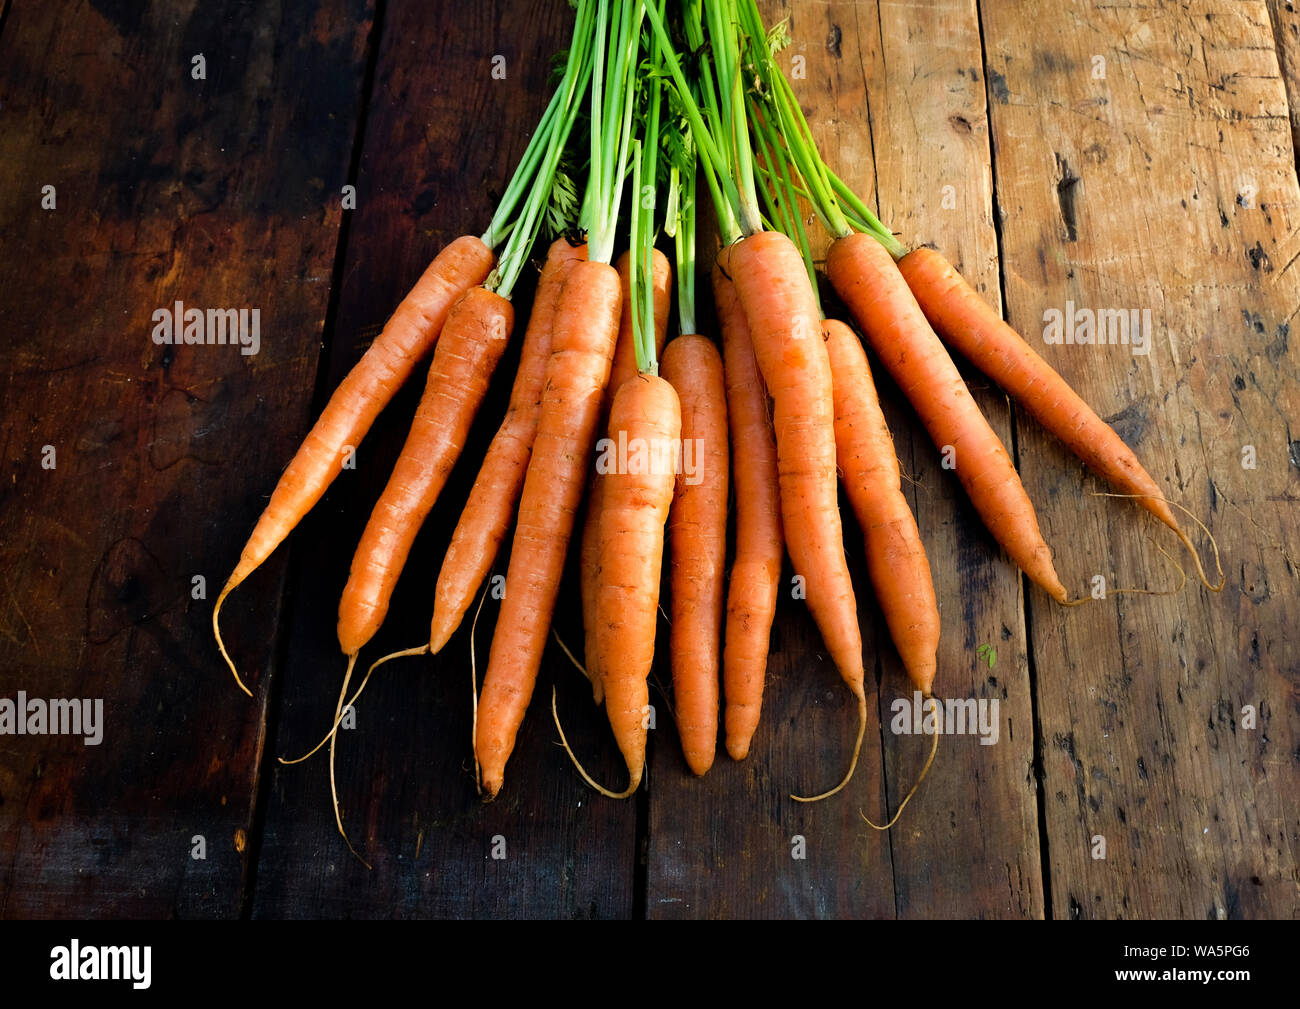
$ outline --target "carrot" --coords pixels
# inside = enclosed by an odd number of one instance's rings
[[[707,124],[673,49],[673,43],[653,3],[645,7],[646,18],[663,50],[662,67],[671,77],[698,151],[726,244],[720,265],[733,281],[748,324],[758,366],[773,400],[780,497],[787,545],[798,576],[804,579],[807,603],[841,675],[858,701],[859,728],[848,772],[835,788],[815,798],[823,798],[844,788],[856,767],[866,726],[865,677],[856,602],[844,550],[836,479],[833,399],[829,358],[821,335],[819,306],[799,249],[786,235],[765,231],[755,186],[744,96],[750,88],[752,67],[740,43],[740,6],[733,3],[711,7],[708,13],[709,59],[700,61],[701,96],[709,111]],[[704,41],[699,8],[686,7],[685,30],[691,48]]]
[[[768,408],[768,399],[753,351],[745,317],[733,285],[716,263],[712,272],[715,302],[723,339],[727,403],[733,451],[736,512],[736,547],[728,585],[723,670],[725,698],[725,742],[729,754],[738,761],[746,757],[759,721],[765,673],[784,550],[778,483],[777,451]]]
[[[595,637],[596,617],[595,597],[599,568],[599,531],[604,489],[603,474],[593,473],[589,479],[586,511],[580,545],[580,590],[584,620],[586,673],[591,681],[596,704],[600,704],[603,699]],[[600,430],[605,428],[613,395],[624,382],[638,373],[633,333],[630,264],[630,255],[626,252],[619,257],[616,265],[622,286],[623,297],[619,332],[600,420]],[[660,251],[654,250],[652,257],[656,352],[662,351],[666,337],[672,277],[670,263]]]
[[[448,245],[435,258],[391,316],[378,337],[337,388],[322,413],[282,475],[240,556],[239,562],[220,593],[213,611],[213,632],[222,655],[241,689],[250,695],[225,648],[219,629],[219,613],[226,597],[266,559],[316,503],[345,464],[347,454],[355,450],[377,416],[436,341],[453,304],[470,288],[486,279],[495,262],[492,250],[477,237],[461,236]]]
[[[337,735],[358,653],[383,622],[392,593],[414,539],[455,462],[513,324],[513,310],[508,300],[482,287],[473,287],[452,305],[431,363],[424,393],[392,475],[371,514],[354,557],[349,578],[340,599],[337,632],[347,663],[332,727],[319,744],[301,758],[280,761],[286,764],[302,762],[329,742],[330,785],[337,828],[354,855],[364,863],[345,832],[339,807],[335,769]],[[370,672],[352,700],[356,701],[369,679]]]
[[[718,729],[719,683],[719,653],[722,624],[729,481],[726,388],[722,357],[712,342],[703,336],[686,334],[670,342],[663,354],[660,372],[676,393],[680,404],[681,460],[668,521],[671,564],[671,619],[670,648],[676,719],[686,761],[694,774],[704,775],[714,762]]]
[[[929,565],[915,519],[901,490],[898,460],[880,405],[866,356],[858,338],[842,322],[827,320],[822,324],[833,371],[837,457],[843,483],[865,537],[868,572],[892,638],[912,682],[925,697],[930,697],[935,673],[940,626],[939,613]]]
[[[559,296],[537,433],[522,492],[505,587],[479,703],[475,733],[475,751],[484,792],[492,799],[502,787],[505,766],[533,691],[558,590],[566,552],[582,493],[617,334],[622,295],[617,270],[602,261],[576,262]]]
[[[425,391],[400,456],[363,532],[339,606],[338,637],[344,655],[354,656],[381,626],[393,591],[415,537],[441,491],[459,455],[513,325],[513,309],[508,299],[478,286],[465,294],[453,307],[431,363]]]
[[[898,267],[924,314],[940,336],[1020,402],[1040,423],[1064,442],[1085,463],[1124,494],[1131,495],[1174,532],[1193,554],[1203,581],[1210,585],[1196,551],[1155,482],[1123,440],[1015,330],[1010,327],[939,252],[922,246],[900,258]]]
[[[855,233],[834,241],[827,256],[827,271],[838,294],[850,308],[868,339],[911,403],[937,446],[954,450],[956,473],[990,532],[1028,577],[1062,603],[1068,596],[1053,567],[1050,552],[1040,533],[1034,509],[1006,450],[979,409],[957,369],[927,321],[888,251],[870,235]]]
[[[550,355],[553,324],[559,293],[574,263],[586,257],[586,245],[573,246],[563,237],[552,243],[539,280],[506,415],[490,445],[455,530],[438,575],[430,634],[429,652],[437,653],[458,627],[473,598],[496,557],[514,514],[535,438],[546,370]]]
[[[681,419],[678,395],[666,379],[640,373],[624,382],[615,394],[610,413],[609,440],[615,446],[627,445],[627,464],[613,467],[606,477],[605,499],[600,516],[600,566],[597,590],[596,646],[609,721],[629,772],[630,785],[619,797],[629,795],[638,787],[644,770],[649,705],[648,678],[653,660],[665,524],[673,498],[675,453],[680,449]]]
[[[856,765],[866,722],[865,677],[855,595],[847,567],[838,502],[832,383],[829,357],[821,335],[820,312],[797,245],[778,232],[758,232],[728,248],[723,267],[731,277],[747,319],[757,361],[773,403],[782,514],[787,547],[797,574],[804,579],[807,604],[841,675],[858,701],[860,724],[850,769],[838,786],[816,799],[832,794],[847,783]]]

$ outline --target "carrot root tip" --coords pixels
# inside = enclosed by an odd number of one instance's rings
[[[403,657],[423,654],[428,651],[428,646],[420,646],[388,654],[375,661],[368,669],[359,687],[346,704],[339,707],[333,726],[316,746],[299,758],[288,759],[281,757],[276,759],[283,765],[291,765],[303,762],[315,754],[328,742],[332,742],[341,724],[343,711],[353,706],[364,691],[375,669],[393,659]],[[358,653],[352,653],[349,657],[348,679],[349,678]]]
[[[568,659],[590,682],[592,686],[594,703],[598,706],[603,703],[603,692],[602,685],[587,666],[578,660],[554,628],[552,628],[552,635]]]
[[[332,804],[337,827],[349,850],[369,871],[372,867],[357,851],[347,834],[342,821],[336,781],[336,752],[337,732],[332,730],[329,739],[329,767]],[[348,688],[358,653],[353,653],[348,656],[348,664],[336,707],[335,720],[335,729],[341,720]]]
[[[563,747],[580,775],[587,784],[602,795],[614,799],[624,799],[630,797],[639,786],[642,774],[641,770],[634,770],[629,767],[630,784],[625,791],[616,793],[602,786],[591,778],[582,766],[567,741],[558,715],[557,704],[557,691],[553,686],[552,695],[552,714]]]
[[[1093,495],[1120,498],[1153,498],[1180,510],[1190,518],[1205,534],[1210,542],[1219,579],[1218,584],[1212,584],[1209,580],[1198,551],[1184,530],[1175,525],[1171,527],[1193,558],[1200,580],[1207,589],[1214,592],[1221,592],[1226,585],[1226,575],[1222,567],[1220,552],[1215,538],[1205,523],[1188,508],[1174,501],[1160,496],[1099,491],[1092,491]]]
[[[863,813],[859,811],[861,817],[869,826],[878,831],[886,831],[893,827],[898,821],[904,809],[916,793],[927,774],[935,758],[940,733],[936,731],[933,736],[930,753],[916,781],[889,821],[882,825],[878,825],[872,821]],[[930,695],[926,694],[926,699],[930,699]]]
[[[858,700],[859,728],[849,768],[842,780],[834,787],[818,795],[808,797],[795,795],[790,796],[794,801],[808,803],[821,801],[834,795],[846,787],[854,774],[861,750],[867,719],[867,707],[865,694],[860,687],[854,692]]]
[[[239,674],[236,667],[225,646],[219,628],[219,614],[224,601],[233,589],[240,583],[231,578],[223,588],[216,601],[212,617],[212,625],[215,640],[221,655],[228,666],[239,688],[249,697],[253,697],[252,691],[245,684]]]
[[[1180,575],[1180,584],[1173,588],[1161,590],[1150,589],[1142,587],[1125,587],[1108,589],[1106,595],[1111,596],[1132,594],[1139,595],[1167,596],[1177,594],[1186,586],[1187,576],[1185,569],[1165,550],[1152,539],[1151,544],[1173,565]],[[1072,607],[1079,606],[1105,597],[1084,596],[1077,599],[1061,601],[1063,606]]]

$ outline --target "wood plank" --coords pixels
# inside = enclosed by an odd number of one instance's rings
[[[944,736],[930,776],[894,831],[893,868],[900,917],[1042,917],[1043,905],[1027,641],[1020,576],[984,526],[952,472],[942,469],[940,454],[881,366],[874,369],[902,407],[889,417],[903,463],[917,476],[912,502],[931,562],[943,622],[935,695],[949,700],[974,699],[996,713],[998,734]],[[911,246],[930,244],[944,251],[988,300],[999,304],[997,246],[993,223],[989,140],[978,19],[973,0],[952,0],[920,5],[881,1],[879,5],[879,84],[869,85],[870,118],[876,149],[877,200],[881,217]],[[910,787],[924,754],[924,740],[887,733],[885,755],[892,810]],[[963,368],[976,401],[1009,451],[1015,450],[1007,398],[973,369]],[[906,677],[886,639],[887,673],[881,715],[884,722],[891,698],[909,694]]]
[[[889,868],[889,838],[870,829],[857,815],[860,805],[873,810],[884,800],[878,755],[877,686],[871,662],[877,630],[869,601],[859,594],[859,609],[869,672],[867,682],[869,718],[860,765],[848,790],[816,805],[793,802],[790,793],[811,794],[827,789],[844,770],[856,728],[856,706],[828,655],[804,602],[794,598],[793,571],[787,557],[783,569],[764,689],[762,717],[746,761],[734,762],[720,743],[715,765],[703,779],[694,779],[685,763],[675,728],[667,718],[651,741],[645,913],[651,918],[816,918],[893,916],[895,899]],[[793,52],[804,58],[809,80],[826,82],[836,58],[815,26],[792,23]],[[655,669],[662,685],[672,680],[663,626]],[[864,584],[864,563],[850,550],[850,569],[856,587]],[[866,150],[865,164],[871,165],[870,132],[864,126],[856,135]],[[785,9],[763,5],[765,23],[787,15]],[[717,248],[716,232],[709,231],[700,248]],[[707,272],[697,281],[697,290],[709,292]],[[722,810],[744,811],[739,815],[720,816]],[[712,210],[703,211],[712,230]]]
[[[596,772],[611,778],[615,764],[596,761],[599,723],[574,671],[556,647],[550,649],[499,800],[485,807],[476,798],[472,760],[469,636],[463,628],[437,659],[409,659],[384,669],[357,706],[358,724],[339,743],[338,783],[346,825],[375,871],[368,872],[350,856],[334,826],[325,758],[274,770],[254,910],[257,916],[628,917],[632,914],[637,806],[598,800],[573,773],[548,714],[551,685],[558,682],[571,741]],[[459,233],[483,231],[545,105],[551,53],[567,45],[573,14],[563,5],[504,2],[473,8],[404,2],[387,4],[336,326],[331,336],[330,386],[337,384],[433,254]],[[361,447],[356,471],[339,482],[298,535],[282,707],[274,744],[276,754],[297,755],[313,745],[330,723],[344,666],[334,631],[338,600],[357,541],[406,435],[422,381],[400,394]],[[453,477],[416,543],[383,628],[363,660],[427,640],[434,579],[484,450],[503,413],[516,361],[508,356]],[[572,575],[562,594],[555,624],[570,641],[581,641]],[[478,628],[477,651],[480,678],[494,627],[496,602],[488,599]],[[526,288],[516,295],[517,333],[521,335],[532,293]],[[491,78],[491,59],[505,55],[506,79]],[[504,858],[492,858],[495,838],[504,842]]]
[[[1298,466],[1293,421],[1300,403],[1296,351],[1288,341],[1300,304],[1300,204],[1286,97],[1265,5],[1156,0],[1139,8],[1087,2],[1048,19],[1002,4],[982,4],[1009,319],[1122,434],[1169,495],[1209,523],[1222,549],[1229,580],[1222,594],[1207,593],[1194,581],[1170,596],[1118,596],[1067,612],[1032,594],[1029,600],[1044,761],[1051,904],[1053,917],[1294,917],[1300,909],[1296,885],[1300,784],[1295,699],[1300,656],[1292,631],[1299,617],[1294,557]],[[1177,583],[1154,545],[1175,551],[1173,537],[1131,503],[1090,496],[1097,483],[1034,423],[1020,425],[1020,466],[1067,584],[1080,592],[1097,573],[1112,586]],[[1150,353],[1122,345],[1045,345],[1044,312],[1067,304],[1095,309],[1151,309]],[[1105,859],[1094,857],[1096,837],[1106,839]]]
[[[103,700],[102,742],[92,748],[73,736],[0,736],[0,917],[101,917],[233,916],[238,912],[248,860],[265,694],[247,704],[216,660],[209,628],[211,600],[234,561],[230,529],[247,529],[306,422],[340,219],[338,188],[345,183],[365,56],[369,6],[356,0],[322,0],[286,10],[249,7],[232,19],[223,5],[19,4],[8,10],[0,45],[0,201],[4,270],[0,275],[0,443],[7,472],[0,522],[0,695]],[[153,310],[179,300],[192,308],[245,307],[260,310],[260,350],[248,356],[231,346],[159,346],[151,340]],[[265,685],[284,566],[280,556],[261,574],[259,615],[236,635],[238,650],[255,682]],[[193,599],[193,578],[206,578],[207,599]],[[191,858],[194,836],[205,838],[206,859]],[[202,53],[207,77],[194,79],[192,58]],[[54,209],[41,208],[46,185],[54,187]]]
[[[926,740],[889,732],[894,700],[912,695],[866,580],[859,530],[848,517],[845,530],[868,660],[879,679],[862,763],[848,792],[812,808],[788,800],[791,787],[807,789],[830,777],[839,765],[852,707],[802,605],[783,598],[777,621],[762,723],[751,758],[738,768],[723,755],[704,781],[690,781],[672,730],[657,737],[651,793],[647,909],[652,916],[1041,916],[1042,908],[1026,648],[1018,579],[986,532],[903,398],[879,365],[874,368],[904,471],[913,477],[912,501],[933,567],[943,623],[937,688],[941,697],[997,700],[1002,728],[998,745],[981,746],[976,735],[945,737],[930,777],[891,835],[877,834],[860,821],[858,810],[880,819],[887,782],[891,812],[911,785],[927,754]],[[978,26],[972,4],[907,5],[836,3],[764,8],[767,21],[790,15],[792,44],[782,59],[801,58],[806,77],[792,81],[828,161],[910,241],[936,241],[974,266],[973,279],[997,296],[997,273]],[[1006,397],[977,388],[976,398],[1010,445]],[[975,655],[983,642],[997,646],[996,667],[989,670]],[[958,210],[940,207],[944,185],[954,185]],[[805,838],[807,859],[792,859],[792,836]],[[745,816],[720,818],[716,811],[735,801]],[[817,229],[815,255],[823,256],[829,240]],[[828,308],[836,304],[828,282],[821,283]]]
[[[1294,0],[1267,0],[1268,9],[1280,68],[1286,89],[1293,148],[1300,149],[1300,10]]]

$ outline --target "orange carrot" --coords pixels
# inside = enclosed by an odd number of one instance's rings
[[[873,238],[865,234],[851,234],[832,243],[826,265],[833,286],[853,313],[867,338],[915,409],[940,451],[953,451],[957,475],[990,532],[1025,573],[1058,601],[1066,601],[1068,595],[1052,566],[1051,553],[1040,532],[1034,510],[1006,450],[979,409],[957,369],[930,326],[889,253]]]
[[[584,621],[586,672],[592,684],[595,703],[600,704],[603,699],[595,639],[595,600],[599,563],[599,525],[604,489],[603,475],[594,472],[589,479],[586,511],[580,545],[580,589]],[[619,332],[602,410],[599,430],[605,428],[611,401],[615,392],[625,381],[638,373],[633,335],[630,266],[629,254],[625,252],[619,258],[616,265],[622,286],[623,300]],[[660,251],[654,250],[652,256],[656,354],[662,351],[666,337],[672,280],[670,263]]]
[[[576,262],[560,294],[553,327],[551,359],[548,366],[537,433],[522,492],[505,587],[479,703],[475,733],[475,751],[484,792],[492,799],[501,789],[505,767],[534,687],[558,591],[566,552],[582,493],[617,335],[622,295],[617,271],[605,262]]]
[[[828,320],[822,323],[834,377],[835,426],[838,462],[843,483],[864,534],[869,575],[892,638],[913,684],[929,698],[935,674],[940,625],[939,613],[929,565],[917,525],[900,487],[900,472],[894,446],[879,403],[866,355],[856,335],[840,321]]]
[[[492,251],[477,237],[462,235],[441,251],[402,301],[368,350],[343,380],[280,479],[241,554],[239,562],[220,593],[213,611],[213,631],[219,648],[239,686],[250,696],[222,642],[219,627],[219,613],[225,598],[267,558],[325,492],[378,415],[439,336],[452,304],[473,286],[484,281],[495,263]]]
[[[682,335],[670,342],[662,355],[661,374],[673,388],[680,403],[681,463],[669,516],[671,615],[670,649],[676,719],[686,761],[694,774],[703,775],[714,762],[718,730],[719,678],[719,653],[722,624],[729,480],[726,389],[722,358],[713,342],[702,336]]]
[[[338,638],[344,654],[353,657],[381,626],[392,594],[416,535],[440,493],[456,461],[513,326],[513,310],[508,300],[481,287],[472,288],[452,307],[431,364],[424,393],[406,441],[387,484],[373,510],[355,554],[339,607]]]
[[[681,419],[678,395],[665,379],[641,373],[624,382],[616,392],[610,411],[609,440],[614,446],[627,446],[627,464],[612,467],[605,477],[606,491],[600,518],[600,540],[596,637],[598,659],[610,722],[629,771],[630,785],[619,797],[630,795],[638,786],[644,770],[649,705],[648,678],[654,655],[665,523],[673,498],[675,453],[680,447]]]
[[[506,415],[488,449],[445,556],[437,580],[429,650],[436,654],[458,627],[473,598],[496,557],[514,515],[535,438],[546,370],[550,355],[553,323],[559,294],[574,263],[586,257],[586,245],[572,246],[562,237],[552,244],[539,280]]]
[[[727,404],[733,449],[736,514],[736,544],[728,588],[724,651],[725,739],[728,752],[735,760],[745,759],[759,721],[765,673],[784,550],[778,483],[777,449],[768,408],[768,398],[749,337],[748,326],[733,285],[716,263],[712,275],[716,308],[723,339]]]
[[[1131,495],[1177,534],[1194,556],[1203,581],[1211,587],[1197,551],[1177,521],[1159,487],[1124,441],[1016,331],[1002,319],[937,250],[921,247],[902,257],[897,265],[924,313],[939,335],[1006,390],[1089,466],[1124,494]]]
[[[866,720],[863,656],[855,595],[847,567],[838,502],[832,384],[829,357],[821,335],[820,312],[798,248],[785,234],[759,231],[729,248],[723,266],[733,281],[748,323],[757,361],[773,403],[781,503],[786,542],[797,575],[804,579],[807,604],[841,675],[859,703],[859,732],[848,774],[830,794],[846,785],[856,765]]]
[[[931,248],[915,249],[898,261],[898,267],[926,317],[942,337],[1022,403],[1046,427],[1063,440],[1086,463],[1122,491],[1144,496],[1140,502],[1173,530],[1179,530],[1178,523],[1151,476],[1110,426],[1103,422],[1052,367],[981,298],[941,254]]]

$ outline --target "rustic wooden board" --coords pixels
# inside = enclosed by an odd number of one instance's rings
[[[5,495],[0,510],[0,696],[103,697],[107,728],[98,748],[64,736],[0,736],[0,916],[525,917],[1297,917],[1300,647],[1285,637],[1297,622],[1298,362],[1288,339],[1300,310],[1296,140],[1300,22],[1291,0],[1120,8],[1087,0],[1066,8],[960,0],[764,5],[765,15],[788,14],[805,75],[794,83],[829,159],[909,244],[934,243],[974,282],[1121,432],[1172,496],[1209,522],[1225,553],[1226,591],[1113,597],[1067,612],[1021,584],[882,368],[876,376],[935,573],[944,626],[937,693],[999,701],[999,742],[945,736],[930,777],[891,835],[874,833],[858,817],[893,810],[925,757],[924,739],[891,733],[892,702],[909,691],[870,592],[854,523],[845,524],[874,696],[863,761],[848,791],[814,808],[788,799],[836,777],[851,741],[853,708],[801,602],[783,594],[775,629],[765,717],[748,762],[720,761],[702,782],[686,771],[672,722],[666,655],[657,660],[649,780],[634,802],[600,800],[572,772],[547,711],[553,683],[570,740],[598,778],[621,781],[621,759],[577,671],[552,647],[500,800],[476,801],[470,745],[470,638],[462,629],[439,659],[409,659],[377,674],[339,746],[338,783],[346,824],[373,872],[354,861],[334,829],[326,761],[276,766],[315,743],[329,722],[342,673],[333,624],[351,553],[405,435],[421,382],[399,396],[320,507],[228,605],[224,627],[257,698],[237,694],[210,642],[210,604],[278,475],[323,402],[436,251],[457,234],[482,230],[544,104],[550,53],[566,42],[571,16],[563,5],[501,2],[468,12],[442,5],[325,0],[285,14],[206,4],[184,11],[96,0],[74,14],[51,4],[6,4],[0,12],[0,393]],[[1130,503],[1091,496],[1102,484],[976,371],[958,362],[1020,467],[1067,585],[1165,585],[1176,578],[1153,544],[1175,551],[1174,537]],[[459,467],[420,539],[370,658],[424,639],[437,567],[475,471]],[[153,345],[150,313],[180,298],[189,306],[261,308],[261,351]],[[1151,307],[1154,350],[1043,345],[1043,312],[1067,303],[1095,308]],[[478,459],[503,411],[515,362],[509,354],[466,452]],[[555,623],[568,642],[582,640],[574,571],[568,571]],[[476,635],[480,676],[497,612],[488,598]],[[358,210],[342,215],[339,189],[356,182]],[[531,300],[531,278],[516,294],[519,332]],[[43,185],[57,186],[57,210],[41,209]],[[189,76],[196,52],[205,53],[207,80]],[[206,860],[189,857],[194,834],[206,838]]]
[[[1287,102],[1264,4],[1199,3],[1189,6],[1161,1],[1137,9],[1086,3],[1058,15],[1027,18],[1007,5],[982,5],[1008,317],[1124,436],[1167,492],[1210,524],[1223,552],[1229,581],[1220,595],[1191,583],[1174,595],[1113,597],[1070,612],[1029,597],[1043,764],[1052,917],[1294,917],[1300,910],[1295,880],[1300,829],[1296,703],[1300,656],[1291,631],[1298,617],[1294,551],[1299,456],[1292,428],[1300,398],[1296,352],[1288,342],[1300,304],[1297,184]],[[1130,503],[1089,496],[1098,483],[1028,419],[1020,425],[1020,466],[1068,585],[1082,589],[1094,573],[1114,584],[1165,585],[1177,580],[1152,544],[1175,550],[1174,537]],[[1096,309],[1151,308],[1152,350],[1143,357],[1125,346],[1042,346],[1044,311],[1067,303]]]
[[[1300,10],[1294,0],[1266,0],[1280,69],[1285,83],[1293,147],[1300,150]]]
[[[893,812],[925,760],[928,739],[891,732],[895,699],[911,700],[911,690],[873,599],[851,510],[843,509],[867,656],[880,681],[861,765],[851,789],[817,807],[800,806],[785,796],[793,785],[807,789],[835,773],[853,708],[828,660],[809,669],[807,657],[822,648],[815,627],[801,605],[785,599],[778,617],[764,722],[743,774],[723,756],[704,782],[689,781],[672,733],[659,736],[654,765],[660,773],[651,794],[647,910],[658,915],[867,916],[1041,916],[1042,906],[1027,656],[1018,577],[985,531],[929,438],[882,368],[875,369],[904,470],[914,479],[911,496],[933,568],[944,628],[939,661],[938,696],[999,701],[1001,731],[997,745],[983,746],[974,735],[945,737],[930,777],[891,836],[874,833],[857,815],[860,809],[877,821],[884,815],[881,766]],[[903,6],[847,3],[764,10],[768,19],[790,16],[792,44],[782,57],[824,153],[851,185],[911,241],[935,241],[974,266],[972,277],[997,300],[996,244],[990,215],[991,184],[978,24],[970,2]],[[1007,399],[991,390],[976,389],[977,399],[1010,446]],[[744,817],[716,816],[739,793]],[[998,650],[992,670],[975,653],[986,642]],[[793,859],[791,837],[805,837],[807,860]],[[820,259],[829,240],[809,217]],[[953,185],[956,209],[941,206],[946,185]],[[828,310],[836,303],[828,282],[822,283]]]
[[[637,806],[599,801],[574,774],[556,740],[549,710],[551,683],[560,682],[571,741],[594,766],[600,724],[572,666],[552,647],[498,801],[485,806],[476,797],[472,759],[469,636],[463,628],[437,659],[408,659],[385,668],[357,706],[357,729],[344,733],[338,749],[338,787],[350,835],[375,871],[353,859],[334,827],[325,755],[308,764],[274,768],[253,914],[260,916],[627,917],[632,916]],[[387,4],[336,325],[332,331],[329,386],[335,386],[435,252],[458,234],[483,231],[549,95],[550,53],[566,45],[573,19],[565,4],[488,4],[474,10],[408,2]],[[334,632],[338,601],[356,543],[405,437],[423,381],[421,373],[384,414],[360,449],[356,471],[341,479],[299,534],[306,548],[296,553],[284,687],[274,743],[275,753],[297,755],[311,747],[330,724],[344,667]],[[477,467],[459,465],[415,546],[383,630],[363,653],[364,661],[427,640],[434,580]],[[515,362],[509,355],[465,451],[466,462],[480,460],[505,407]],[[581,640],[572,589],[565,589],[556,622],[570,640]],[[497,602],[488,599],[477,633],[480,678],[491,639]],[[532,294],[526,285],[516,298],[517,334],[522,334]],[[505,80],[492,79],[492,57],[505,56]]]
[[[894,831],[893,868],[900,917],[1038,917],[1043,913],[1028,655],[1021,578],[980,519],[906,402],[889,419],[905,463],[918,478],[912,500],[931,564],[943,622],[935,696],[996,706],[997,742],[986,744],[975,734],[945,736],[930,776]],[[966,277],[995,306],[1000,300],[981,44],[975,5],[971,0],[947,0],[925,5],[879,4],[878,83],[869,83],[870,126],[876,151],[876,198],[882,218],[910,245],[932,244],[960,263]],[[892,810],[913,782],[926,741],[888,733],[885,747]],[[975,399],[1010,452],[1015,449],[1007,398],[972,369],[965,369]],[[882,722],[891,699],[909,691],[893,650],[887,647],[892,688],[882,691]],[[870,19],[845,30],[840,46],[846,51],[852,37],[870,39]],[[875,368],[883,383],[894,390],[883,368]]]
[[[237,557],[232,530],[246,530],[308,420],[312,383],[340,221],[337,188],[345,181],[365,57],[367,4],[325,0],[288,9],[242,7],[235,19],[217,5],[192,5],[179,14],[170,4],[8,4],[0,45],[0,206],[4,267],[0,275],[0,438],[7,473],[0,522],[0,695],[103,699],[103,743],[93,748],[69,736],[0,736],[0,915],[8,917],[233,916],[239,909],[248,860],[265,694],[252,704],[237,692],[215,657],[209,630],[211,599]],[[179,299],[190,306],[259,308],[261,352],[246,357],[232,346],[158,346],[151,339],[153,310]],[[282,556],[259,575],[260,607],[231,637],[255,682],[265,686],[277,623]],[[192,57],[204,54],[206,79],[192,77]],[[205,838],[206,859],[190,857],[195,835]],[[45,185],[54,185],[55,210],[41,209]],[[193,599],[193,578],[206,578],[206,600]]]
[[[647,850],[646,914],[654,918],[743,917],[774,918],[881,917],[894,915],[895,899],[889,868],[889,838],[870,829],[858,815],[859,806],[874,812],[883,801],[874,655],[878,632],[870,599],[859,592],[859,608],[868,672],[869,719],[859,767],[848,790],[817,805],[794,802],[790,793],[814,794],[832,786],[845,769],[856,729],[856,707],[827,652],[805,604],[794,596],[793,570],[787,557],[783,570],[764,691],[762,719],[745,762],[733,762],[720,741],[715,765],[703,779],[695,779],[686,766],[671,718],[653,738]],[[827,82],[836,56],[825,46],[820,24],[804,26],[797,19],[792,26],[793,47],[807,66],[807,81]],[[855,587],[865,585],[865,566],[858,552],[848,552]],[[663,684],[672,678],[662,646],[656,664]],[[846,535],[854,535],[852,514],[845,501]],[[860,132],[870,165],[870,135],[864,124]],[[785,14],[769,5],[763,10],[765,21]],[[707,273],[701,278],[700,289],[708,291]]]

